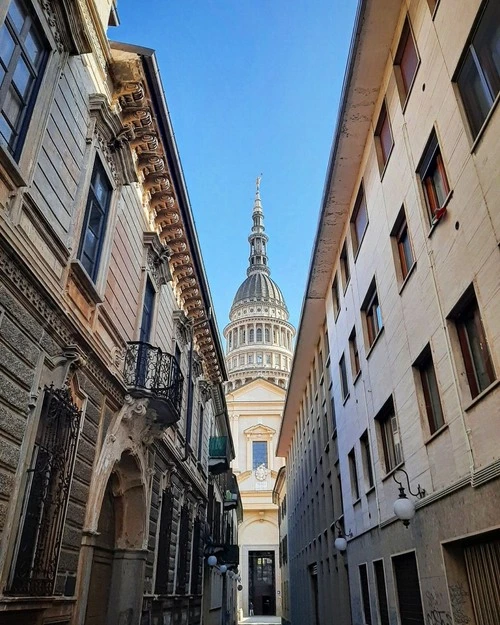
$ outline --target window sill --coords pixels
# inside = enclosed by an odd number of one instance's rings
[[[449,428],[447,423],[445,423],[438,429],[432,434],[430,435],[428,439],[424,441],[424,444],[427,445],[430,443],[442,433]]]
[[[353,504],[353,508],[359,506],[357,505],[361,504],[361,497],[358,497],[357,499],[353,501],[352,506]]]
[[[342,403],[343,405],[344,406],[348,400],[350,396],[350,392],[348,392],[346,396],[344,398]]]
[[[414,261],[409,270],[406,276],[399,286],[399,294],[400,296],[415,269],[416,265],[417,264],[415,260]]]
[[[353,385],[355,385],[360,378],[361,376],[361,368],[356,374],[354,378],[353,379]]]
[[[394,473],[402,467],[404,466],[404,462],[405,461],[401,462],[393,468],[383,476],[381,481],[384,482],[394,475]]]
[[[8,178],[7,182],[9,187],[12,189],[22,187],[26,187],[27,183],[24,178],[18,164],[14,159],[4,144],[0,141],[0,162]]]
[[[464,407],[464,411],[466,412],[473,408],[476,404],[483,400],[487,395],[500,385],[500,380],[498,379],[492,382],[489,386],[473,399]]]
[[[448,205],[453,195],[453,189],[449,191],[449,192],[442,205],[438,210],[443,212],[439,217],[433,217],[428,235],[428,238],[430,238],[436,228],[440,223],[446,214]]]
[[[375,492],[375,485],[372,486],[367,489],[369,490],[366,490],[365,494],[367,497],[373,493]]]
[[[104,299],[97,289],[95,285],[79,259],[75,259],[71,261],[71,269],[72,273],[76,278],[79,284],[83,289],[90,300],[95,304],[102,303]]]
[[[493,115],[496,108],[500,99],[500,92],[499,92],[488,114],[475,139],[474,140],[470,151],[472,155],[476,150],[483,137],[490,120]]]
[[[372,353],[378,341],[384,330],[384,326],[382,326],[370,347],[369,348],[366,355],[366,359],[368,360],[368,359]]]

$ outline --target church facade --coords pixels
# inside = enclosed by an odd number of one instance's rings
[[[252,217],[252,226],[249,238],[250,248],[249,265],[246,278],[237,290],[229,315],[230,321],[223,332],[226,342],[226,364],[229,380],[226,384],[226,399],[235,449],[235,458],[232,463],[233,471],[237,478],[243,505],[243,521],[239,528],[240,568],[243,590],[239,595],[240,611],[245,615],[281,615],[282,604],[279,553],[278,509],[273,500],[272,494],[278,471],[284,464],[275,454],[293,353],[294,328],[288,321],[289,314],[282,292],[270,276],[267,253],[268,238],[264,228],[264,219],[260,195],[260,179],[258,179]]]

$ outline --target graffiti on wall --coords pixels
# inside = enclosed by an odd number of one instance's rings
[[[426,613],[426,625],[453,625],[451,615],[446,609],[442,609],[446,603],[441,592],[426,591],[426,603],[428,607],[428,611]]]
[[[464,587],[463,583],[459,582],[449,586],[449,590],[451,606],[454,619],[456,625],[468,625],[472,622],[466,612],[466,600],[468,593]]]

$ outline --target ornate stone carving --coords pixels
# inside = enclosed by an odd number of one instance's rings
[[[62,53],[64,49],[61,32],[59,27],[59,23],[54,9],[53,2],[49,0],[42,0],[41,4],[44,14],[53,36],[55,41],[58,52]]]
[[[190,323],[188,318],[182,310],[177,310],[173,312],[174,327],[175,329],[175,335],[176,339],[182,348],[185,348],[189,342],[191,337],[191,330]]]

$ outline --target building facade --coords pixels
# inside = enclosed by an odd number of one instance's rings
[[[215,506],[213,499],[239,497],[229,466],[232,444],[222,387],[225,364],[179,158],[153,51],[109,42],[105,31],[118,22],[114,3],[107,1],[49,2],[11,0],[0,7],[0,441],[0,622],[7,624],[69,623],[76,625],[201,622],[203,578],[208,576],[205,554],[215,549],[228,570],[237,568],[236,512]],[[225,480],[225,492],[211,490],[210,439],[225,438],[225,465],[217,480]],[[229,606],[235,584],[231,575],[223,598]],[[207,526],[207,510],[217,509]]]
[[[281,582],[281,619],[282,625],[288,625],[291,623],[288,566],[288,537],[287,514],[286,481],[286,467],[282,466],[278,472],[273,491],[273,501],[278,507],[279,545],[279,562]]]
[[[339,574],[347,571],[352,623],[492,625],[500,620],[500,520],[500,432],[498,425],[500,355],[500,253],[499,168],[500,6],[491,0],[462,3],[426,0],[360,1],[333,144],[277,453],[286,458],[290,591],[293,623],[349,623],[348,600],[340,607],[335,599],[348,587]],[[327,438],[316,407],[327,368],[331,386],[325,405],[331,404]]]
[[[277,473],[283,463],[275,457],[277,436],[280,426],[287,382],[291,364],[294,328],[288,321],[288,310],[281,290],[271,278],[267,254],[268,237],[265,233],[260,193],[260,179],[258,179],[252,217],[252,229],[249,237],[250,251],[247,277],[238,289],[230,311],[230,322],[224,330],[228,376],[226,387],[226,398],[235,448],[235,457],[232,466],[238,481],[243,507],[243,521],[239,529],[239,540],[241,559],[240,567],[243,590],[239,596],[239,607],[243,615],[279,615],[281,611],[281,590],[279,558],[278,508],[273,502],[272,493]]]

